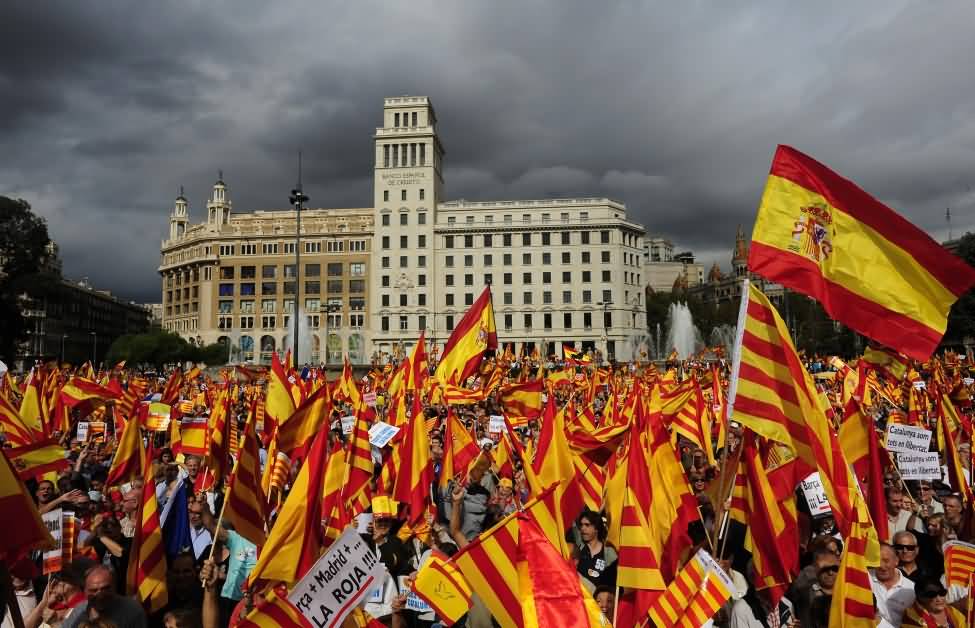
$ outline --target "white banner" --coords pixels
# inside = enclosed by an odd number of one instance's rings
[[[352,433],[354,426],[355,420],[355,416],[344,416],[340,418],[341,424],[342,433],[347,435]]]
[[[505,432],[505,423],[504,416],[496,415],[490,415],[489,420],[488,433],[495,433],[499,434]]]
[[[385,569],[378,556],[362,539],[354,528],[349,526],[291,591],[288,599],[310,623],[318,628],[333,628],[342,624],[347,615],[364,601],[367,593],[382,583]]]
[[[893,423],[889,423],[886,438],[886,447],[888,451],[900,453],[928,453],[932,432],[923,428]]]
[[[926,452],[924,453],[898,453],[897,458],[897,463],[901,476],[905,480],[940,480],[942,476],[942,471],[938,452]]]
[[[42,558],[43,567],[41,572],[44,574],[59,572],[62,567],[62,530],[63,516],[61,508],[47,512],[41,515],[42,520],[54,540],[56,545],[53,549],[45,551]]]
[[[77,433],[76,440],[80,442],[86,442],[87,440],[89,428],[89,422],[79,421],[77,424]]]
[[[800,485],[802,489],[812,516],[822,515],[831,513],[831,509],[818,472],[815,472],[803,480]]]
[[[378,448],[386,446],[389,442],[401,429],[381,421],[373,424],[369,430],[369,440],[370,444]]]

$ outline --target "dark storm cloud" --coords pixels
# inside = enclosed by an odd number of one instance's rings
[[[262,3],[252,2],[82,3],[61,1],[4,5],[0,18],[0,193],[27,198],[49,221],[52,234],[60,243],[67,272],[132,298],[158,300],[158,248],[178,186],[185,185],[193,220],[200,220],[210,187],[222,168],[236,210],[283,208],[295,177],[295,152],[304,151],[304,182],[315,206],[369,206],[372,201],[372,135],[380,120],[383,95],[428,94],[436,105],[444,147],[447,196],[483,199],[605,195],[627,202],[631,217],[707,261],[727,263],[736,228],[749,230],[775,144],[790,143],[834,167],[938,237],[945,236],[944,209],[951,205],[957,231],[975,224],[975,89],[966,70],[975,53],[970,27],[975,9],[965,2],[801,3],[744,2],[618,3],[557,2]]]

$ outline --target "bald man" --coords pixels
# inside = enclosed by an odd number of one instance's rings
[[[87,601],[78,608],[79,612],[73,613],[62,628],[75,628],[88,621],[99,619],[106,621],[117,628],[146,628],[147,624],[145,612],[139,603],[131,598],[119,596],[115,590],[115,579],[112,570],[104,565],[97,565],[89,570],[86,575],[84,589]]]

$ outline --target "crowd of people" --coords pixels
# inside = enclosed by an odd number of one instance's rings
[[[241,625],[264,595],[247,584],[262,549],[220,520],[227,483],[207,483],[207,457],[181,451],[171,429],[142,432],[152,472],[111,486],[108,481],[121,436],[118,400],[91,409],[108,427],[102,435],[79,439],[78,424],[97,417],[72,415],[65,431],[52,434],[65,450],[65,467],[24,480],[41,515],[59,510],[73,516],[74,538],[61,543],[72,551],[58,570],[42,574],[42,552],[31,552],[9,566],[13,591],[25,627],[210,628]],[[506,363],[499,385],[518,379],[525,370],[572,371],[568,385],[548,386],[544,397],[560,409],[588,409],[593,428],[609,424],[629,382],[636,377],[659,387],[697,380],[709,419],[706,447],[676,432],[673,447],[686,475],[687,490],[696,498],[700,516],[686,531],[693,544],[680,550],[683,564],[701,547],[713,555],[735,584],[730,597],[710,620],[710,625],[737,628],[792,626],[827,627],[844,544],[829,512],[815,511],[801,486],[794,491],[798,571],[774,606],[754,571],[747,523],[735,520],[732,491],[744,429],[732,417],[722,428],[721,405],[729,371],[723,361],[677,361],[655,365],[567,365],[555,360],[546,365]],[[391,446],[372,449],[375,470],[368,501],[352,522],[386,567],[386,581],[346,623],[373,621],[386,626],[441,626],[444,621],[430,606],[411,604],[413,579],[432,554],[452,556],[532,499],[532,488],[525,469],[537,447],[543,416],[528,417],[503,434],[491,430],[491,417],[506,414],[500,395],[493,391],[474,403],[452,406],[443,399],[425,395],[422,406],[433,476],[422,524],[408,525],[403,505],[391,504],[382,472]],[[946,463],[941,478],[904,480],[892,455],[882,476],[887,522],[878,566],[869,570],[878,626],[966,626],[969,589],[948,581],[943,548],[950,541],[975,542],[965,488],[954,485]],[[588,501],[565,531],[575,571],[610,626],[617,616],[619,550],[610,541],[612,521],[598,499]],[[255,400],[265,400],[270,372],[247,371],[245,379],[226,369],[219,374],[202,372],[180,381],[172,420],[211,416],[208,391],[226,387],[232,396],[229,415],[237,439],[248,433],[247,423],[255,420]],[[165,544],[166,605],[149,611],[133,596],[129,571],[148,482],[153,482]],[[910,419],[937,432],[935,399],[911,382],[932,382],[935,366],[917,364],[901,384],[883,373],[869,383],[874,392],[868,407],[877,435],[883,435],[887,423]],[[971,480],[970,380],[965,359],[936,366],[947,378],[963,424],[953,439],[969,488]],[[264,426],[257,426],[262,476],[273,476],[268,498],[275,513],[286,499],[303,463],[274,451]],[[458,418],[480,451],[459,475],[440,480],[452,444],[444,441],[448,415]],[[839,422],[849,367],[816,357],[807,362]],[[173,374],[119,370],[93,375],[92,381],[118,379],[123,391],[138,379],[147,383],[142,398],[147,402],[163,393]],[[357,411],[347,400],[335,400],[322,423],[335,450],[349,441],[341,419]],[[374,393],[374,420],[390,420],[382,367],[357,381],[361,393]],[[474,589],[470,611],[456,625],[485,628],[498,624]],[[5,377],[2,395],[19,408],[29,374]],[[293,369],[298,380],[326,378],[324,369]],[[507,458],[503,440],[513,438],[526,457]],[[483,385],[492,369],[484,368],[472,387]],[[2,627],[19,625],[8,611]]]

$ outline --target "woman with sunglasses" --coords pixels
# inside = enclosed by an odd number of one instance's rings
[[[909,628],[967,628],[966,620],[963,613],[948,605],[947,598],[948,592],[944,587],[939,579],[925,577],[916,584],[915,590],[916,598],[915,604],[905,611],[902,627]]]

